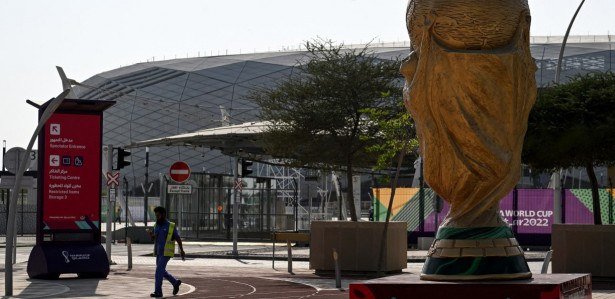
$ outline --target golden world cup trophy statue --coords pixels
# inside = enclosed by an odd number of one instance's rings
[[[522,251],[509,226],[499,215],[499,202],[518,182],[521,170],[520,159],[528,116],[536,98],[535,63],[529,50],[530,14],[527,0],[410,0],[407,12],[407,24],[411,40],[412,52],[404,61],[401,69],[406,81],[404,96],[406,106],[414,118],[420,142],[420,152],[424,162],[424,178],[431,188],[450,204],[450,211],[443,222],[429,251],[421,276],[425,280],[521,279],[532,277]]]

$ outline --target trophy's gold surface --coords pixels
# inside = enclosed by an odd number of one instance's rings
[[[535,64],[529,49],[530,12],[526,0],[488,0],[482,1],[456,0],[412,0],[408,4],[407,21],[412,50],[410,55],[403,63],[401,70],[406,80],[404,94],[405,104],[415,120],[424,167],[424,179],[434,191],[450,204],[450,211],[441,226],[423,271],[423,279],[456,280],[491,278],[521,278],[531,276],[521,251],[510,229],[499,214],[499,202],[518,182],[521,170],[520,159],[528,116],[536,97]],[[492,263],[496,262],[513,264],[504,270]],[[495,240],[513,240],[505,244]]]

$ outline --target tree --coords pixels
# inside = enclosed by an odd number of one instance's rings
[[[305,59],[297,65],[298,71],[273,87],[259,89],[249,95],[261,106],[261,118],[271,122],[263,138],[266,151],[275,157],[288,159],[291,165],[338,169],[346,171],[348,188],[347,197],[351,219],[356,222],[357,216],[354,205],[352,176],[354,167],[371,167],[376,161],[375,155],[366,151],[368,147],[381,142],[376,124],[368,119],[364,110],[372,108],[395,107],[402,99],[401,91],[402,87],[398,60],[384,60],[376,57],[367,47],[356,49],[349,49],[330,41],[317,40],[306,43],[307,53]]]
[[[592,191],[594,224],[602,224],[598,186],[598,182],[594,170],[594,166],[615,165],[615,74],[608,72],[606,73],[593,73],[573,76],[568,83],[556,85],[541,90],[536,104],[531,113],[529,119],[523,154],[524,162],[535,168],[543,170],[552,170],[560,168],[579,167],[584,167],[587,171]]]
[[[378,170],[383,170],[390,169],[391,164],[395,164],[395,173],[389,177],[391,188],[391,192],[387,209],[383,231],[380,243],[380,249],[378,261],[378,276],[382,275],[382,271],[385,261],[385,255],[387,243],[386,239],[393,203],[402,165],[407,155],[411,153],[415,154],[418,147],[418,142],[413,122],[405,107],[400,103],[396,109],[392,109],[374,108],[366,110],[371,120],[377,124],[379,128],[379,134],[383,142],[368,147],[367,150],[378,154],[378,158],[377,163],[374,168]],[[369,136],[364,137],[369,139]]]

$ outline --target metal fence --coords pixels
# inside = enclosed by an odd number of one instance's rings
[[[26,190],[22,190],[18,196],[17,205],[18,205],[16,217],[16,233],[21,236],[26,235],[31,235],[36,233],[36,216],[37,206],[35,202],[33,204],[28,198],[28,194]],[[7,189],[0,189],[0,235],[6,235],[7,222],[8,220],[7,216],[8,206],[11,190]]]
[[[230,238],[232,225],[232,204],[234,196],[238,197],[239,207],[239,219],[238,223],[240,236],[244,238],[269,238],[269,234],[274,231],[285,230],[294,230],[301,227],[300,219],[294,211],[296,207],[296,200],[288,201],[278,195],[290,190],[276,188],[275,180],[270,178],[243,178],[242,187],[235,195],[235,185],[231,176],[219,174],[193,174],[189,183],[192,187],[192,194],[166,194],[165,204],[169,212],[169,218],[177,223],[183,237],[199,239],[208,238]]]

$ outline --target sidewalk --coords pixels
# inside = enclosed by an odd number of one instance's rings
[[[233,258],[263,260],[271,260],[273,252],[273,244],[268,242],[238,242],[238,256],[231,255],[232,251],[232,242],[224,241],[184,241],[185,251],[188,257],[197,258]],[[309,261],[309,257],[310,251],[309,247],[298,247],[292,246],[293,260],[300,261]],[[407,250],[407,262],[424,262],[427,254],[426,250]],[[148,255],[153,253],[153,244],[132,244],[134,256]],[[527,261],[543,261],[546,255],[546,251],[526,251],[525,255]],[[286,243],[276,243],[276,260],[287,260],[287,250]],[[18,237],[17,247],[30,247],[35,245],[35,237]],[[112,250],[113,254],[126,255],[125,243],[115,243]],[[4,248],[5,244],[5,238],[0,236],[0,248]],[[106,244],[102,243],[103,247]]]
[[[189,242],[185,242],[187,256],[195,258],[233,258],[263,260],[271,260],[273,253],[273,244],[269,243],[242,243],[238,244],[238,256],[231,255],[232,251],[232,243],[226,242],[201,242],[195,243]],[[298,247],[292,246],[292,258],[296,261],[309,261],[310,247]],[[410,263],[425,261],[427,254],[427,250],[407,250],[407,261]],[[544,261],[546,255],[546,251],[526,251],[525,256],[527,261]],[[285,243],[280,243],[275,246],[275,254],[276,260],[287,260],[287,247]]]
[[[272,269],[271,260],[263,260],[234,258],[193,258],[199,252],[220,256],[224,252],[232,251],[232,244],[224,242],[203,242],[195,243],[189,242],[186,246],[189,256],[185,262],[176,257],[169,262],[168,271],[185,282],[178,298],[237,298],[241,297],[256,298],[348,298],[347,288],[349,283],[371,278],[367,277],[345,277],[342,282],[342,289],[335,289],[333,278],[316,276],[305,261],[293,261],[293,273],[287,273],[285,261],[276,263],[276,269]],[[76,279],[74,275],[64,275],[58,280],[29,280],[25,271],[26,263],[31,247],[17,247],[17,261],[14,280],[15,294],[22,298],[147,298],[152,290],[155,258],[151,256],[151,244],[136,244],[133,248],[133,270],[127,271],[127,250],[124,244],[112,246],[112,258],[115,263],[108,278],[103,280],[91,279]],[[595,284],[594,298],[615,298],[615,288],[612,284],[600,285]],[[269,250],[269,244],[248,243],[239,245],[239,249],[247,255],[253,250]],[[419,275],[423,263],[408,263],[408,267],[401,275]],[[529,261],[529,265],[533,273],[539,273],[543,261]],[[164,282],[164,295],[171,295],[170,285]],[[410,251],[408,255],[420,257],[425,251]],[[0,294],[4,293],[4,280],[0,278]],[[0,260],[4,259],[3,249],[0,253]],[[306,248],[301,248],[303,254],[307,253]],[[269,252],[263,251],[260,255],[265,255]]]

